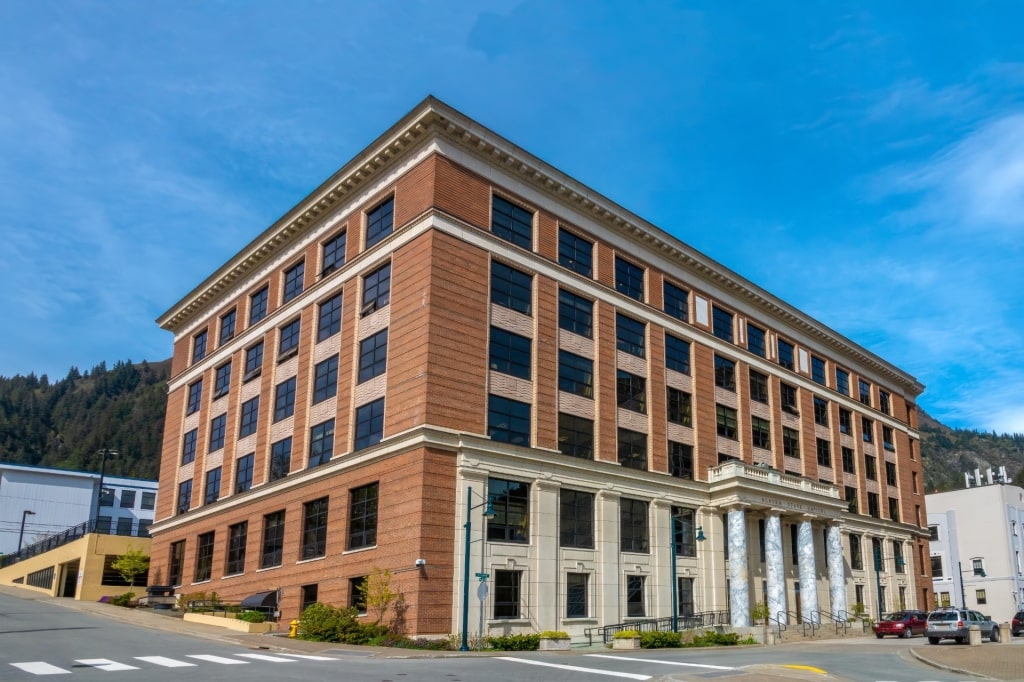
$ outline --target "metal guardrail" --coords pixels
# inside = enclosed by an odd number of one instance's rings
[[[22,548],[20,552],[12,554],[0,556],[0,567],[5,567],[26,559],[65,545],[75,541],[91,533],[98,533],[108,535],[118,535],[132,537],[150,537],[148,531],[148,524],[142,525],[139,520],[133,521],[131,527],[127,529],[114,527],[108,520],[100,521],[93,519],[49,536],[41,540]]]
[[[616,632],[635,630],[639,632],[662,631],[668,632],[672,631],[672,616],[654,619],[647,619],[588,628],[584,632],[588,639],[588,643],[593,644],[595,637],[600,636],[601,643],[606,644],[612,641]],[[686,630],[719,625],[728,625],[730,621],[728,611],[713,611],[687,615],[681,615],[677,617],[678,630]]]
[[[241,602],[230,602],[219,600],[191,600],[185,603],[185,612],[209,615],[219,615],[224,616],[241,613],[247,611],[257,611],[263,613],[269,622],[276,622],[275,608],[262,606],[242,606]]]

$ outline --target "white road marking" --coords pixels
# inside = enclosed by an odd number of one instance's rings
[[[606,658],[611,659],[659,664],[712,669],[717,670],[735,670],[736,668],[716,665],[689,663],[674,661],[630,657],[613,655],[595,654],[587,654],[588,657]]]
[[[237,655],[241,657],[257,660],[271,662],[296,662],[295,660],[288,658],[263,654],[253,653],[242,653]]]
[[[75,659],[77,663],[90,666],[100,670],[110,672],[132,670],[138,670],[138,667],[116,662],[109,659],[100,658],[98,659]]]
[[[334,661],[339,659],[329,657],[312,655],[304,654],[282,653],[282,656],[292,657],[302,659],[320,661]]]
[[[63,669],[41,661],[11,663],[12,666],[32,674],[39,675],[71,674],[71,671]]]
[[[172,668],[181,667],[193,667],[197,664],[187,662],[161,656],[145,656],[143,657],[135,657],[135,659],[145,662],[164,667]]]
[[[242,661],[234,659],[213,655],[188,655],[187,657],[214,663],[230,665],[248,664],[248,661]]]
[[[498,657],[497,660],[502,660],[565,670],[617,677],[635,680],[649,680],[652,676],[640,674],[615,672],[606,670],[591,668],[550,663],[534,660],[511,657]]]

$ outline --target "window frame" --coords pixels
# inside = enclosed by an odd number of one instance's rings
[[[487,422],[488,436],[491,440],[528,447],[532,444],[532,404],[493,394],[488,394],[488,418]],[[504,418],[506,422],[502,422],[500,418]]]
[[[359,346],[357,385],[386,374],[389,329],[385,328],[361,340]]]
[[[559,451],[564,455],[581,459],[594,460],[594,437],[593,420],[563,412],[559,412],[558,433]],[[588,427],[585,429],[577,428],[584,424]]]
[[[486,537],[488,542],[523,544],[530,544],[530,483],[503,478],[489,477],[487,484],[487,499],[494,512],[494,516],[486,520]]]
[[[593,243],[560,225],[559,230],[559,250],[558,263],[564,267],[586,277],[593,277]],[[585,244],[585,248],[580,246]]]
[[[284,270],[282,278],[282,306],[299,297],[304,292],[305,265],[304,258]]]
[[[665,332],[665,363],[667,368],[685,375],[691,375],[691,353],[692,351],[690,342]]]
[[[507,242],[529,251],[533,250],[534,234],[534,227],[536,212],[497,194],[492,194],[491,209],[491,233]]]
[[[644,554],[650,554],[650,538],[649,505],[647,501],[624,497],[620,497],[620,552]]]
[[[617,431],[617,462],[624,467],[639,470],[648,470],[648,438],[647,434],[619,427]]]
[[[488,362],[490,370],[511,376],[531,381],[532,365],[532,338],[518,334],[496,326],[491,325],[489,337]]]
[[[391,281],[391,269],[392,263],[388,261],[365,275],[361,278],[362,286],[362,293],[360,313],[360,317],[364,317],[389,305],[390,301]]]
[[[378,444],[383,438],[385,411],[385,398],[381,397],[357,407],[355,413],[354,450],[360,450]]]
[[[364,249],[369,249],[382,241],[394,232],[394,195],[383,199],[365,212],[365,230]]]
[[[729,343],[734,343],[735,333],[734,326],[735,314],[728,310],[712,304],[712,332],[714,336]]]
[[[380,495],[380,482],[373,482],[365,485],[350,489],[349,494],[349,514],[347,534],[347,550],[353,550],[376,546],[377,541],[378,511]]]
[[[674,318],[684,322],[689,322],[689,291],[673,283],[666,279],[663,279],[663,306],[664,312]]]
[[[614,263],[615,271],[615,290],[628,297],[641,302],[645,302],[645,281],[646,270],[628,260],[616,255]]]
[[[506,264],[497,260],[492,260],[490,274],[490,302],[495,305],[515,311],[527,316],[532,316],[533,292],[533,275]]]
[[[560,287],[558,312],[559,320],[559,328],[586,338],[593,338],[593,301]]]
[[[325,496],[303,503],[303,518],[299,560],[303,561],[325,557],[327,553],[327,539],[329,504],[329,497]]]

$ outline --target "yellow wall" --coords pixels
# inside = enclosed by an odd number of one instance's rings
[[[75,541],[7,567],[0,570],[0,584],[31,590],[57,596],[61,595],[67,564],[76,560],[80,561],[75,598],[79,600],[97,601],[103,596],[114,596],[126,592],[129,588],[101,585],[105,555],[122,555],[129,549],[143,550],[146,554],[150,553],[151,539],[144,538],[91,533]],[[51,588],[47,589],[34,587],[27,584],[27,575],[49,567],[54,567],[54,579]],[[145,586],[137,585],[133,590],[137,593],[142,592]],[[23,583],[14,583],[19,577]]]

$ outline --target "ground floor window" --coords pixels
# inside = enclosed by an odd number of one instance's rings
[[[630,575],[626,576],[627,608],[627,617],[642,617],[646,615],[645,610],[644,590],[645,584],[645,576]]]
[[[494,590],[494,619],[515,619],[520,618],[520,601],[521,571],[500,571],[495,571]]]
[[[944,607],[948,607],[951,605],[950,596],[950,592],[940,592],[938,596],[938,602],[940,606]]]
[[[692,616],[694,613],[694,578],[689,578],[681,577],[677,579],[677,614],[681,616]]]
[[[366,598],[366,591],[367,575],[350,579],[350,598],[349,603],[351,607],[355,608],[360,615],[364,615],[367,613]]]
[[[855,605],[859,605],[863,607],[865,605],[864,592],[864,585],[855,585]]]
[[[588,574],[582,573],[568,573],[567,577],[566,600],[566,618],[584,618],[588,616],[588,606],[587,602],[588,586]]]
[[[198,538],[194,581],[199,582],[211,580],[214,542],[215,533],[212,531],[207,533],[201,534]]]
[[[183,565],[185,546],[185,540],[171,543],[170,550],[170,555],[168,581],[170,585],[176,587],[182,584]]]
[[[304,611],[310,605],[317,603],[318,599],[318,584],[302,585],[300,590],[300,613]]]
[[[986,604],[987,600],[986,590],[982,589],[978,589],[980,590],[976,590],[976,600],[979,605]]]

